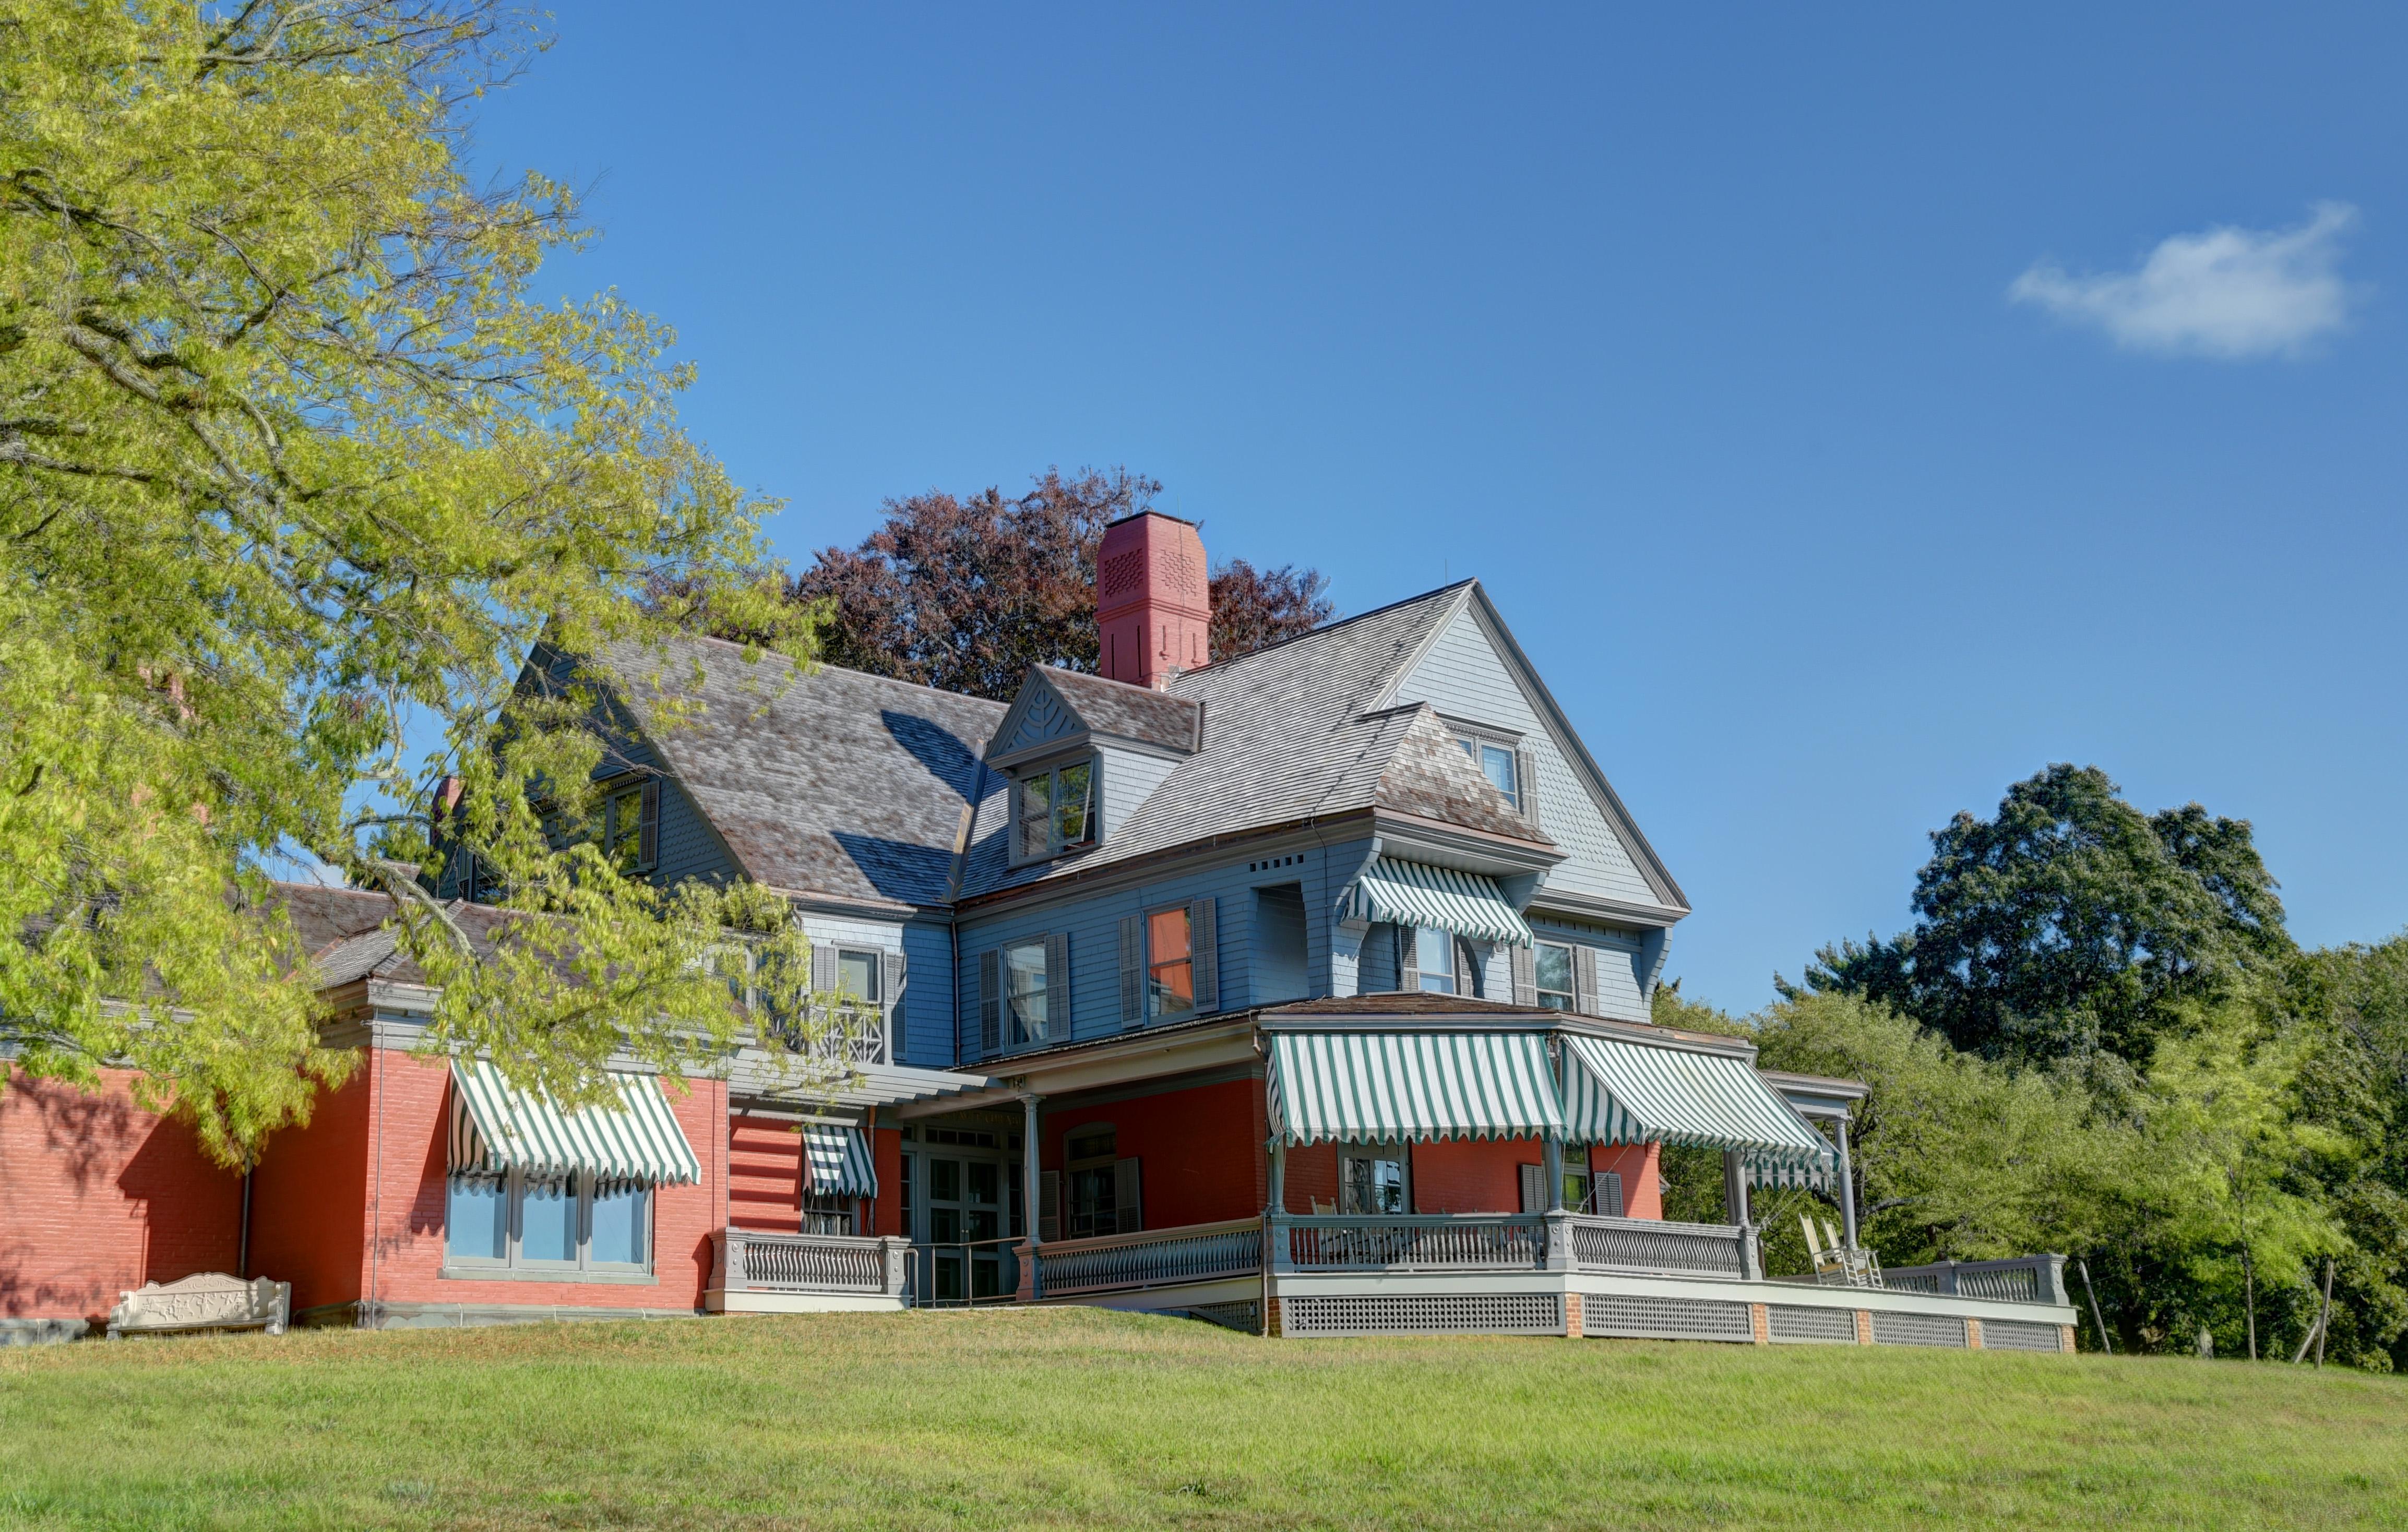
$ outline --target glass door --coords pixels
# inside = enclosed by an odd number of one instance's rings
[[[1003,1167],[995,1160],[958,1159],[931,1153],[927,1158],[929,1257],[932,1267],[931,1296],[939,1304],[1003,1296],[1004,1233]]]

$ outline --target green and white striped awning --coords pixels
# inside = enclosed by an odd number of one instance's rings
[[[1340,918],[1444,929],[1468,938],[1530,946],[1533,939],[1528,924],[1506,899],[1495,879],[1455,869],[1378,857],[1351,884],[1340,902]]]
[[[589,1107],[571,1112],[556,1107],[546,1095],[518,1090],[488,1061],[453,1060],[450,1168],[466,1174],[495,1174],[510,1168],[547,1178],[580,1172],[601,1181],[685,1185],[700,1181],[700,1167],[656,1080],[647,1075],[613,1075],[621,1107]]]
[[[1773,1091],[1743,1058],[1578,1035],[1567,1035],[1564,1108],[1570,1140],[1610,1144],[1657,1141],[1742,1152],[1753,1176],[1783,1184],[1819,1184],[1831,1173],[1836,1156],[1829,1144]]]
[[[809,1192],[814,1195],[861,1198],[876,1198],[878,1187],[871,1153],[866,1136],[858,1127],[807,1123],[801,1126],[805,1159],[809,1173]]]
[[[1542,1037],[1533,1033],[1283,1032],[1272,1034],[1267,1094],[1273,1133],[1295,1144],[1539,1137],[1560,1130],[1563,1121]]]

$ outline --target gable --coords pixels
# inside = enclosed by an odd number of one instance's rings
[[[1484,725],[1521,737],[1534,756],[1539,827],[1568,857],[1548,874],[1545,889],[1644,906],[1686,908],[1676,886],[1624,815],[1611,790],[1566,723],[1549,722],[1555,709],[1540,689],[1524,684],[1517,649],[1474,589],[1402,677],[1389,699],[1393,706],[1424,701],[1453,723]]]
[[[1084,731],[1087,725],[1041,675],[1033,677],[1015,702],[986,752],[989,759],[1000,758],[1058,739],[1068,738]]]

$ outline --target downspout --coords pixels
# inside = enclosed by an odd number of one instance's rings
[[[376,1043],[377,1028],[372,1015],[370,1025],[369,1065],[373,1075],[372,1111],[375,1120],[373,1166],[368,1230],[370,1261],[367,1292],[355,1327],[380,1328],[380,1308],[379,1300],[379,1260],[381,1239],[381,1151],[385,1126],[381,1108],[385,1073]]]
[[[251,1238],[253,1176],[254,1172],[251,1162],[247,1159],[241,1185],[236,1268],[236,1277],[248,1281],[248,1259]]]
[[[968,852],[974,841],[978,811],[985,795],[986,766],[981,758],[973,780],[972,795],[965,804],[947,895],[947,912],[952,967],[949,978],[953,1026],[953,1051],[956,1066],[961,1059],[963,1028],[960,1001],[962,986],[957,906],[966,875]]]

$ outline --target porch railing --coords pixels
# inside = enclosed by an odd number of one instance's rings
[[[813,1006],[814,1018],[823,1024],[804,1044],[804,1051],[811,1057],[828,1062],[882,1066],[890,1062],[886,1018],[881,1010],[866,1006],[845,1008],[846,1014],[836,1014],[826,1006]]]
[[[1580,1215],[1570,1219],[1572,1256],[1579,1269],[1744,1279],[1749,1276],[1745,1230],[1739,1226]]]
[[[1539,1269],[1546,1265],[1547,1236],[1544,1217],[1436,1215],[1361,1217],[1318,1215],[1287,1217],[1277,1221],[1286,1241],[1283,1268],[1302,1271]],[[1277,1233],[1273,1241],[1275,1259],[1279,1253]]]
[[[1260,1272],[1263,1246],[1260,1217],[1222,1223],[1046,1243],[1036,1247],[1037,1292],[1043,1296],[1062,1296],[1252,1275]]]
[[[2065,1306],[2069,1301],[2063,1282],[2064,1255],[2041,1254],[2009,1259],[1971,1262],[1947,1261],[1920,1267],[1885,1268],[1882,1274],[1885,1288],[1993,1300]]]
[[[905,1290],[907,1241],[895,1238],[728,1229],[716,1233],[714,1286],[728,1291],[844,1294],[900,1297]]]

